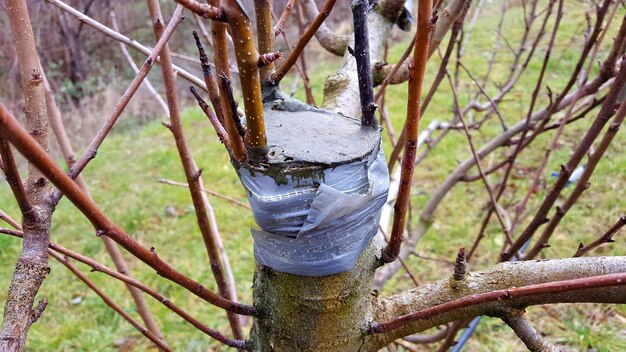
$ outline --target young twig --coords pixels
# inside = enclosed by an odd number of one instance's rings
[[[402,172],[398,194],[394,208],[394,218],[390,241],[382,253],[382,261],[386,263],[394,261],[398,256],[402,242],[413,174],[415,166],[415,158],[418,139],[419,122],[421,115],[420,107],[421,101],[421,93],[426,65],[428,58],[428,50],[430,35],[433,26],[432,22],[432,0],[419,1],[418,10],[418,28],[412,68],[410,72],[408,105],[407,110],[405,153],[402,162]]]
[[[222,83],[222,87],[224,88],[225,94],[227,98],[230,114],[232,117],[232,123],[235,129],[237,134],[240,138],[244,138],[246,135],[246,131],[242,124],[238,114],[237,113],[238,108],[238,104],[234,96],[231,82],[226,76],[221,76],[220,79]]]
[[[515,333],[531,352],[560,352],[560,349],[557,348],[545,339],[528,321],[523,315],[505,315],[502,319]]]
[[[162,36],[155,46],[154,50],[141,67],[139,72],[132,81],[127,89],[113,109],[113,110],[85,151],[73,166],[67,173],[73,180],[79,175],[91,160],[95,157],[100,146],[109,133],[120,116],[153,66],[156,59],[164,48],[176,28],[184,18],[182,15],[182,7],[178,6],[173,15],[168,25],[165,29]],[[56,192],[54,196],[54,202],[58,202],[62,196],[61,192]]]
[[[11,189],[14,197],[22,214],[31,211],[32,207],[28,198],[22,178],[20,174],[14,157],[9,144],[4,138],[0,137],[0,154],[4,168],[3,170],[5,178]]]
[[[626,225],[626,216],[621,216],[617,222],[600,237],[586,246],[581,243],[573,257],[580,257],[584,255],[599,246],[606,243],[610,243],[614,242],[613,237],[618,231]]]
[[[225,130],[220,122],[206,102],[202,98],[192,85],[189,88],[192,94],[193,94],[199,105],[207,117],[209,121],[215,130],[217,135],[221,142],[225,145],[227,149],[230,149],[230,145],[229,138]]]
[[[193,34],[198,51],[204,78],[212,105],[219,122],[224,126],[224,122],[225,120],[223,108],[220,98],[219,88],[212,68],[209,62],[205,51],[197,32],[193,30]]]
[[[549,222],[534,246],[524,255],[524,259],[531,259],[537,256],[542,249],[546,247],[549,240],[559,223],[569,210],[578,200],[583,193],[589,186],[589,180],[595,169],[607,150],[616,135],[626,116],[626,104],[622,103],[619,108],[613,121],[595,150],[591,155],[585,168],[573,191],[562,205],[558,206],[555,213],[551,218]]]
[[[153,50],[130,38],[121,34],[102,24],[96,21],[92,18],[84,14],[70,6],[59,0],[44,0],[75,17],[81,24],[85,24],[91,27],[105,35],[130,47],[142,53],[147,57],[153,52]],[[201,79],[193,75],[179,66],[173,65],[177,75],[200,88],[206,91],[206,87]],[[160,64],[160,60],[154,61]],[[213,23],[223,24],[213,21]]]
[[[158,257],[154,248],[148,249],[132,238],[122,229],[111,221],[93,201],[85,195],[70,177],[62,171],[35,140],[23,129],[12,115],[0,105],[0,134],[13,144],[20,153],[42,171],[45,177],[57,187],[81,212],[93,225],[97,230],[99,235],[106,235],[126,249],[136,257],[154,269],[162,276],[182,286],[195,295],[216,306],[238,314],[249,315],[257,314],[253,307],[237,303],[215,294],[196,281],[189,278],[177,271],[164,261]]]
[[[286,74],[296,62],[303,50],[317,30],[329,15],[337,0],[326,0],[326,1],[315,20],[313,20],[309,27],[301,36],[296,46],[286,59],[282,66],[271,75],[271,79],[273,83],[278,84],[283,79]]]
[[[338,56],[342,56],[345,54],[350,37],[347,35],[340,35],[334,32],[323,22],[315,32],[315,36],[322,47],[328,52]],[[309,22],[312,22],[321,14],[314,0],[301,0],[297,2],[299,7],[298,12],[303,14]]]
[[[220,254],[219,245],[219,234],[212,225],[208,215],[208,207],[207,200],[202,192],[203,184],[200,176],[201,172],[197,167],[189,148],[185,137],[179,107],[176,86],[175,74],[173,70],[169,53],[169,46],[165,45],[161,54],[162,65],[161,65],[170,117],[171,129],[175,141],[179,156],[181,160],[189,188],[196,215],[197,223],[200,230],[209,259],[211,270],[214,276],[219,292],[223,298],[235,301],[232,293],[233,289],[224,272],[223,258]],[[160,40],[163,35],[163,20],[158,0],[147,0],[148,7],[153,25],[155,40]],[[232,312],[227,312],[227,316],[234,335],[236,339],[243,340],[244,337],[239,317]],[[240,66],[241,71],[244,68]]]
[[[221,199],[223,199],[236,205],[246,209],[251,210],[250,206],[238,200],[222,194],[206,188],[202,188],[203,192]],[[158,182],[165,184],[181,187],[188,187],[188,184],[166,179],[159,179]]]
[[[617,100],[619,94],[626,83],[626,60],[622,60],[620,70],[606,99],[600,111],[567,163],[563,165],[558,177],[531,222],[517,239],[512,246],[502,253],[501,260],[509,260],[533,235],[539,227],[547,222],[547,214],[557,200],[558,196],[565,186],[571,174],[576,168],[602,130],[605,125],[615,112],[615,107]]]
[[[161,351],[173,351],[165,342],[149,330],[144,327],[127,313],[124,309],[117,304],[102,290],[68,260],[67,258],[57,254],[49,250],[48,254],[61,263],[67,268],[86,285],[102,299],[107,305],[128,322],[136,329],[156,345]]]
[[[161,106],[167,117],[169,117],[169,112],[165,101],[146,77],[142,82],[145,87],[159,104]],[[120,42],[120,48],[123,54],[136,75],[139,74],[140,69],[139,68],[130,54],[124,43]],[[119,32],[119,28],[117,23],[115,11],[111,11],[110,14],[112,27],[114,30]]]
[[[376,107],[374,102],[372,74],[370,62],[369,37],[368,35],[367,14],[369,3],[367,0],[354,0],[352,3],[352,10],[354,30],[355,46],[352,53],[356,61],[360,100],[361,106],[361,125],[376,128],[377,124],[375,115]]]
[[[307,104],[312,105],[316,105],[314,96],[312,90],[310,80],[308,73],[308,67],[306,57],[306,46],[302,51],[302,52],[298,60],[294,65],[301,76],[303,80],[304,85]],[[297,23],[300,36],[304,35],[307,29],[305,20],[303,14],[303,9],[304,5],[300,1],[298,4],[298,10],[295,17]],[[290,45],[286,34],[283,32],[283,37],[286,45],[289,50],[293,52],[293,48]]]
[[[274,37],[278,37],[280,34],[284,32],[285,25],[287,20],[290,15],[295,4],[295,0],[288,0],[288,1],[280,17],[276,22],[275,26],[273,27],[273,31]]]

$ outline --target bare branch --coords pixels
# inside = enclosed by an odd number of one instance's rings
[[[523,315],[505,315],[502,319],[515,333],[531,352],[559,352],[561,351],[549,342],[533,327]]]
[[[136,329],[156,345],[161,351],[173,351],[165,342],[149,330],[142,326],[134,319],[121,307],[117,304],[105,293],[80,271],[66,258],[51,251],[48,254],[54,258],[65,266],[86,285],[93,291],[113,310],[127,321]]]
[[[158,257],[154,248],[148,249],[133,239],[122,229],[111,221],[88,196],[84,194],[71,178],[62,171],[32,137],[28,135],[10,113],[0,106],[0,134],[12,143],[18,151],[36,166],[43,171],[45,176],[81,211],[97,230],[99,235],[106,235],[122,246],[139,259],[157,271],[158,274],[184,287],[197,296],[212,304],[224,309],[245,315],[254,315],[256,310],[252,307],[240,304],[219,296],[207,289],[199,283],[187,277],[175,270],[168,264]]]
[[[382,253],[382,262],[387,263],[392,262],[398,257],[403,237],[411,186],[415,165],[415,158],[418,141],[418,132],[421,115],[421,93],[428,55],[428,49],[432,24],[432,0],[419,1],[418,12],[418,25],[416,42],[412,66],[410,73],[406,126],[406,135],[405,152],[402,160],[401,179],[397,198],[394,207],[394,218],[390,241]]]
[[[441,325],[450,322],[480,315],[502,315],[514,308],[522,308],[533,305],[542,304],[585,302],[614,303],[626,303],[626,257],[595,257],[508,263],[502,263],[490,270],[473,274],[467,273],[464,286],[447,279],[424,285],[396,295],[380,299],[375,319],[386,323],[372,323],[370,331],[379,335],[375,335],[365,344],[371,347],[383,345],[400,337]]]
[[[272,74],[271,79],[275,84],[279,83],[295,63],[305,47],[318,29],[329,15],[337,0],[326,0],[326,1],[320,12],[312,22],[309,27],[300,38],[293,51],[289,55],[279,69]]]
[[[606,243],[610,243],[614,242],[613,237],[618,231],[626,225],[626,216],[621,216],[618,221],[599,238],[594,241],[586,246],[581,243],[579,247],[573,257],[580,257],[599,246]]]
[[[331,53],[338,56],[342,56],[345,54],[349,40],[349,37],[345,35],[338,35],[330,29],[323,22],[315,32],[316,38],[322,47]],[[298,2],[299,8],[310,22],[312,22],[319,17],[320,13],[314,0],[303,0]]]
[[[288,1],[283,12],[273,28],[273,32],[275,37],[277,37],[282,33],[283,33],[286,22],[291,13],[293,8],[295,4],[295,0],[288,0]]]

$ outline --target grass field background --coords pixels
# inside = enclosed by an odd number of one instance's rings
[[[147,246],[154,246],[158,254],[183,273],[216,290],[187,189],[160,184],[158,178],[185,181],[171,133],[160,124],[162,117],[144,125],[133,124],[131,116],[125,116],[84,174],[94,199],[114,221]],[[59,263],[51,261],[52,272],[39,293],[51,302],[42,318],[30,331],[28,346],[29,351],[113,351],[131,341],[138,352],[152,347],[143,338]],[[621,130],[591,179],[591,187],[563,221],[544,254],[548,258],[570,257],[580,242],[589,243],[625,213],[626,157],[626,137]],[[530,308],[529,313],[537,328],[566,351],[626,351],[626,307],[620,306],[586,305],[557,305],[545,308]],[[488,197],[481,182],[458,184],[437,209],[435,223],[415,250],[419,255],[452,261],[459,247],[469,247],[477,234]],[[183,115],[186,134],[203,177],[206,187],[245,202],[245,195],[223,147],[198,108],[186,108]],[[249,229],[256,226],[251,212],[220,199],[210,197],[232,265],[241,302],[251,302],[252,277],[255,266],[252,251],[253,244]],[[417,168],[414,182],[413,215],[418,217],[420,208],[451,171],[470,154],[464,134],[452,131]],[[568,2],[565,16],[544,84],[557,93],[563,86],[577,60],[584,27],[584,6],[576,2]],[[96,238],[92,227],[67,200],[62,200],[54,217],[51,237],[53,241],[112,266],[100,240]],[[127,255],[133,276],[152,286],[210,326],[228,334],[228,324],[223,312],[193,297]],[[500,2],[487,3],[471,34],[463,59],[463,64],[478,76],[484,71],[492,48],[500,10]],[[177,351],[206,351],[207,347],[218,350],[218,345],[153,300],[147,299],[171,347]],[[486,318],[465,351],[521,351],[523,347],[501,320]],[[545,50],[539,49],[525,74],[500,109],[507,122],[511,124],[524,118]],[[534,211],[553,180],[549,174],[566,161],[594,117],[597,109],[586,118],[567,128],[544,173],[544,186],[529,204],[529,213]],[[504,198],[504,204],[512,204],[524,195],[552,133],[546,133],[521,156],[513,177],[515,192]],[[21,248],[20,240],[0,236],[0,302],[4,302],[13,267]],[[503,240],[497,221],[493,220],[472,264],[472,270],[493,266]],[[340,69],[341,61],[322,53],[314,53],[320,60],[309,60],[311,79],[318,104],[322,101],[324,78]],[[446,263],[411,256],[406,262],[422,283],[447,277],[453,269]],[[452,96],[445,80],[423,118],[422,127],[433,120],[448,121],[452,116]],[[388,88],[387,108],[398,133],[406,112],[406,84]],[[125,309],[134,314],[132,302],[123,285],[97,273],[88,275]],[[510,43],[517,44],[523,28],[521,7],[512,5],[505,18],[505,36]],[[492,75],[494,82],[505,81],[511,57],[503,45]],[[472,132],[478,146],[502,131],[495,117],[480,131]],[[0,208],[16,218],[18,213],[8,187],[3,183],[0,187]],[[401,271],[388,285],[382,294],[390,294],[411,287],[412,283]],[[596,249],[595,255],[625,255],[623,232],[614,244]],[[404,33],[390,49],[389,62],[394,62],[404,50],[409,35]],[[440,61],[435,56],[428,66],[427,89]],[[614,34],[625,11],[620,9],[609,31]],[[468,92],[475,91],[466,75],[460,76]],[[461,105],[474,95],[460,90]],[[537,106],[543,107],[548,102],[544,91]],[[494,162],[504,157],[503,149],[494,153]],[[490,95],[498,91],[494,83],[486,87]],[[385,140],[386,151],[390,152],[390,142]],[[282,86],[291,87],[291,77]],[[297,90],[296,97],[303,98],[302,90]]]

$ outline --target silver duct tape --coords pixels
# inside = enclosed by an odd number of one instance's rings
[[[260,230],[252,230],[254,241],[254,252],[257,262],[280,272],[308,276],[325,276],[347,271],[353,268],[359,256],[377,232],[382,207],[386,200],[389,187],[389,176],[384,155],[380,146],[368,156],[357,161],[312,172],[308,176],[288,175],[279,183],[272,177],[243,168],[238,171]]]

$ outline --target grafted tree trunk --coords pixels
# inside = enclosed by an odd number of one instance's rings
[[[380,252],[380,244],[375,240],[361,256],[354,269],[340,274],[318,277],[300,276],[277,272],[270,268],[258,265],[254,280],[254,302],[260,315],[255,321],[251,336],[251,345],[253,351],[359,351],[364,344],[367,327],[366,323],[372,319],[374,295],[371,290],[373,279],[373,273],[380,263],[376,258],[376,253]]]

